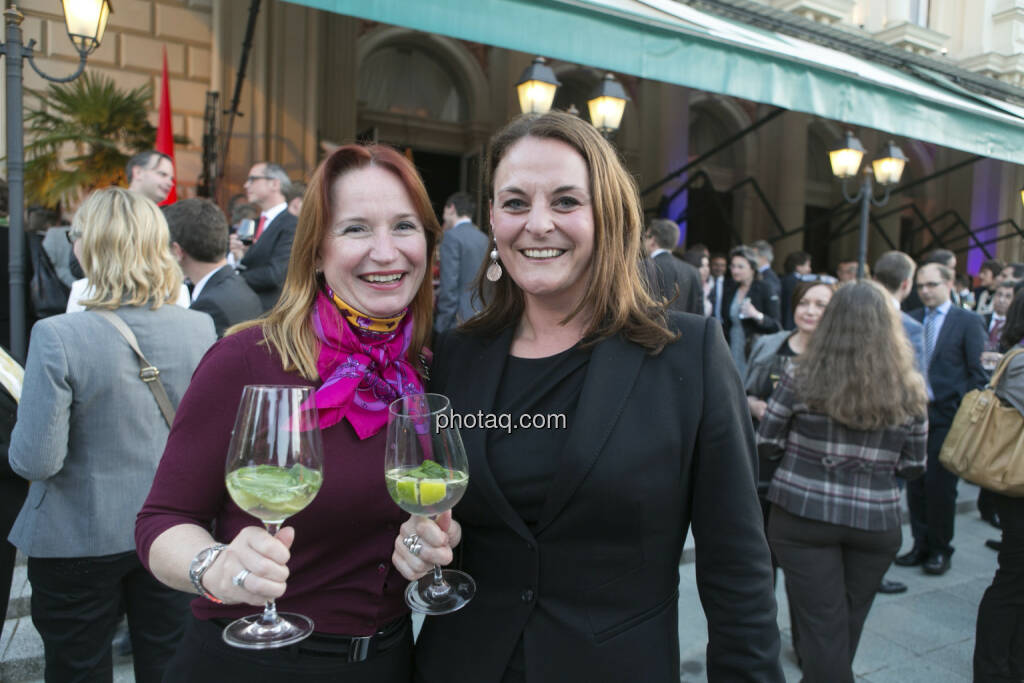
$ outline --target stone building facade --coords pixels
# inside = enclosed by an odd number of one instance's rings
[[[514,84],[534,55],[371,22],[275,0],[263,0],[233,130],[218,198],[222,203],[239,190],[250,164],[263,158],[281,163],[294,178],[307,178],[323,154],[323,145],[372,138],[408,150],[423,172],[435,203],[459,188],[479,193],[482,150],[490,134],[519,111]],[[827,164],[827,151],[843,134],[842,124],[788,111],[695,168],[689,192],[669,198],[679,186],[678,179],[644,196],[647,209],[687,210],[689,237],[722,249],[739,240],[777,239],[783,231],[819,224],[775,243],[779,261],[788,251],[805,248],[815,254],[820,271],[856,253],[856,233],[841,230],[842,219],[827,214],[843,200]],[[116,0],[104,43],[90,58],[88,69],[112,75],[124,87],[150,82],[158,93],[162,47],[167,49],[175,132],[188,136],[191,144],[177,149],[180,197],[193,194],[199,177],[206,92],[219,92],[221,109],[227,108],[234,90],[250,5],[242,0]],[[915,52],[941,58],[1015,85],[1023,83],[1024,4],[1013,0],[765,0],[765,4]],[[770,107],[730,97],[619,75],[632,99],[615,142],[643,188],[771,112]],[[928,233],[920,228],[920,218],[936,219],[936,229],[961,220],[974,228],[1009,219],[1024,225],[1019,190],[1024,183],[1024,167],[984,159],[910,189],[874,213],[892,244],[918,250],[928,247]],[[70,72],[76,61],[55,0],[23,0],[25,39],[37,38],[40,66],[54,74]],[[919,141],[899,139],[910,160],[906,179],[922,179],[965,160],[970,155]],[[553,63],[562,84],[555,105],[584,110],[588,92],[604,74],[583,64]],[[1024,258],[1021,239],[1007,239],[992,247],[1007,261]],[[885,133],[861,129],[858,133],[870,154],[889,138]],[[889,248],[876,231],[871,238],[871,257]],[[25,69],[26,86],[43,85],[30,69]]]

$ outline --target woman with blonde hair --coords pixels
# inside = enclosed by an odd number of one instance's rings
[[[437,339],[431,389],[448,395],[456,412],[508,415],[516,425],[526,416],[554,415],[552,423],[504,431],[466,428],[462,434],[469,460],[470,483],[451,520],[408,519],[395,539],[393,562],[407,579],[419,578],[435,563],[450,564],[454,546],[461,552],[461,566],[477,581],[477,595],[457,613],[426,619],[416,647],[417,680],[476,683],[482,681],[639,681],[663,683],[679,681],[678,601],[679,557],[691,522],[697,546],[697,579],[709,625],[708,668],[710,680],[782,681],[769,557],[757,497],[752,431],[742,387],[717,321],[689,314],[667,313],[647,295],[640,272],[643,223],[637,188],[611,145],[588,122],[561,112],[515,118],[491,140],[487,167],[494,249],[484,270],[494,285],[481,314]],[[408,549],[414,533],[422,547]]]
[[[158,372],[172,405],[178,403],[202,355],[216,338],[210,316],[172,305],[183,277],[170,251],[169,231],[162,214],[152,200],[120,188],[107,188],[91,194],[77,212],[71,229],[80,235],[74,247],[93,288],[84,313],[63,314],[43,319],[33,326],[18,416],[8,453],[12,470],[33,483],[9,538],[28,558],[28,574],[32,587],[32,619],[44,642],[46,680],[112,680],[111,640],[120,617],[121,604],[127,612],[137,681],[159,681],[183,631],[188,606],[180,594],[158,584],[138,562],[132,535],[133,520],[146,495],[168,435],[168,426],[148,385],[140,377],[139,359],[116,327],[94,311],[110,311],[134,333],[142,353]]]
[[[404,155],[389,147],[348,145],[337,149],[318,167],[305,193],[282,295],[264,319],[236,326],[206,355],[186,393],[149,496],[137,520],[136,533],[140,557],[158,579],[174,588],[196,594],[186,635],[164,681],[249,681],[259,680],[408,682],[412,672],[412,630],[402,581],[390,562],[392,539],[405,515],[386,493],[384,474],[387,405],[398,396],[424,391],[424,352],[433,322],[429,256],[442,233],[418,173]],[[274,536],[228,497],[225,485],[225,459],[243,387],[251,384],[296,385],[314,387],[325,460],[322,486],[313,501]],[[220,636],[227,621],[246,615],[272,597],[280,609],[311,617],[316,629],[309,638],[280,649],[242,650],[227,645]]]
[[[799,634],[798,653],[806,683],[853,683],[852,663],[867,614],[884,575],[901,544],[900,491],[895,477],[912,478],[922,475],[926,463],[927,397],[923,378],[916,368],[913,352],[888,293],[872,281],[847,283],[836,291],[798,363],[785,373],[767,405],[758,430],[759,449],[769,459],[782,458],[766,496],[772,504],[768,522],[768,541],[783,570],[795,626]]]

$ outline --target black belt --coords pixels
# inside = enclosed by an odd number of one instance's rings
[[[367,660],[371,655],[386,651],[400,643],[406,635],[406,631],[411,629],[411,619],[408,614],[383,626],[370,636],[349,636],[316,632],[299,643],[282,648],[299,654],[328,657],[345,657],[350,662],[359,662]],[[210,621],[222,627],[229,624],[232,620],[222,619],[214,619]]]

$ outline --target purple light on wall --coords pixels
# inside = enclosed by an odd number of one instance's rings
[[[978,241],[984,244],[989,240],[994,239],[998,236],[998,227],[981,230],[977,228],[991,225],[999,220],[1000,194],[1001,188],[999,162],[989,159],[976,162],[973,169],[973,183],[970,224]],[[980,247],[976,246],[974,240],[970,240],[970,247],[967,254],[966,272],[972,276],[977,274],[982,263],[988,258]],[[996,244],[985,244],[986,248],[995,256]]]
[[[684,215],[688,208],[688,189],[675,197],[669,204],[666,210],[666,217],[676,221],[679,216]],[[686,245],[687,223],[685,220],[678,220],[680,231],[680,236],[678,245]],[[683,176],[684,183],[687,176]]]

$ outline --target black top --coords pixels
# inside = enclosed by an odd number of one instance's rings
[[[539,518],[574,416],[591,352],[574,347],[553,356],[533,359],[508,356],[495,400],[495,410],[500,415],[509,415],[513,426],[510,430],[494,429],[488,433],[488,460],[496,481],[508,501],[533,532]],[[565,428],[549,427],[516,428],[522,415],[534,416],[565,415]]]

